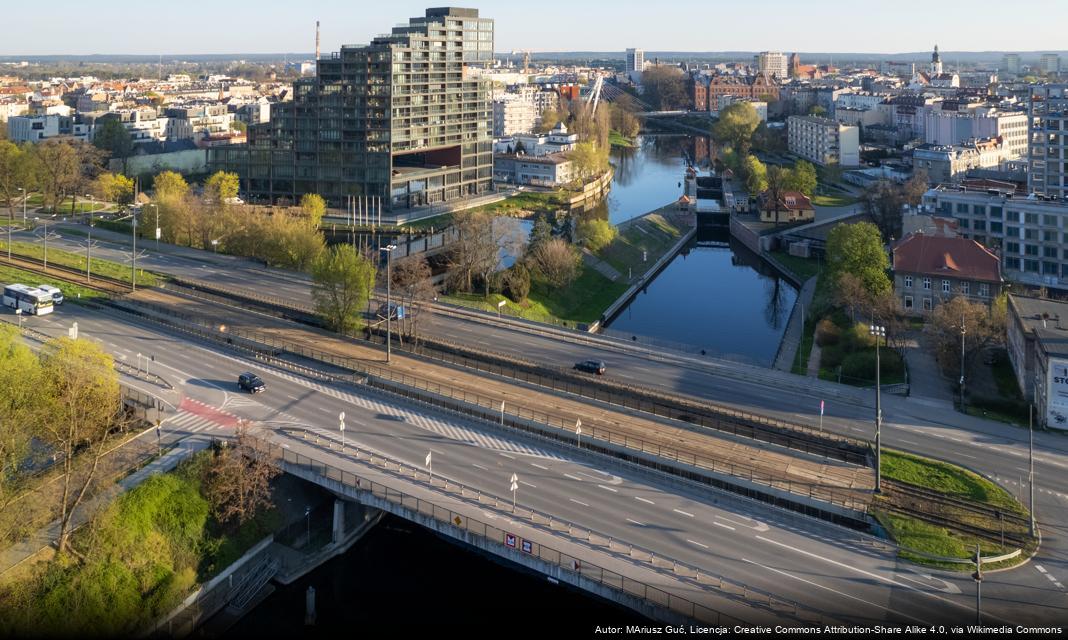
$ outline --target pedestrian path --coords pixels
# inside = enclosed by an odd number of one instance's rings
[[[813,276],[803,284],[791,313],[774,362],[773,368],[778,370],[787,372],[791,371],[804,330],[804,310],[811,308],[816,286],[817,278]]]
[[[598,258],[587,249],[583,247],[582,252],[582,258],[584,263],[597,271],[613,282],[619,279],[621,275],[616,269],[606,262]]]

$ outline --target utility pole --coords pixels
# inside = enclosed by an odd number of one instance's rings
[[[387,316],[386,320],[387,324],[387,336],[386,345],[387,357],[386,361],[388,365],[391,361],[391,320],[393,313],[391,298],[391,252],[397,248],[393,243],[379,249],[387,253]]]
[[[132,239],[131,262],[131,290],[136,292],[136,251],[137,223],[136,213],[133,213],[131,220]]]
[[[1029,499],[1029,510],[1030,514],[1029,521],[1029,534],[1034,537],[1035,533],[1034,492],[1034,475],[1033,442],[1033,410],[1034,406],[1033,403],[1029,405]]]
[[[961,328],[961,358],[960,381],[960,409],[963,414],[965,410],[964,397],[964,391],[965,377],[964,373],[965,361],[965,336],[966,330],[964,322],[964,313],[962,309]]]
[[[981,565],[982,559],[980,553],[980,545],[977,543],[974,557],[976,569],[972,576],[976,584],[976,623],[981,625],[981,583],[983,579],[981,571]]]
[[[875,442],[875,456],[876,478],[875,493],[881,493],[881,425],[882,421],[881,406],[881,375],[880,352],[880,338],[885,336],[885,327],[879,326],[873,324],[870,328],[871,335],[875,336],[876,342],[876,410],[875,421],[876,425]]]

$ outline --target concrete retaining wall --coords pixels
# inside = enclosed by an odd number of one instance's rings
[[[614,302],[606,309],[599,320],[591,325],[588,331],[592,333],[599,331],[602,326],[606,324],[660,272],[696,234],[696,226],[686,231],[670,250],[661,256],[645,273]]]

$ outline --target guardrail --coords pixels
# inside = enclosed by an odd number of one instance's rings
[[[717,589],[727,597],[737,597],[763,605],[797,616],[803,611],[817,618],[811,622],[825,622],[821,611],[666,557],[639,546],[616,541],[613,537],[524,506],[517,505],[507,514],[526,521],[528,526],[560,536],[568,536],[572,542],[596,550],[603,545],[611,554],[625,552],[628,561],[646,564],[651,568],[670,571],[673,577],[700,587]],[[396,505],[412,514],[420,514],[490,542],[499,554],[506,557],[517,547],[508,544],[508,531],[370,479],[366,476],[339,468],[253,435],[249,439],[257,452],[281,466],[292,465],[322,479],[336,482],[358,494],[363,493]],[[717,624],[734,624],[742,622],[708,607],[537,542],[530,542],[529,555],[572,575],[641,599],[653,605],[692,619]],[[512,502],[483,490],[450,480],[436,479],[427,471],[352,446],[355,462],[374,467],[376,459],[385,473],[394,473],[403,480],[424,484],[433,491],[446,494],[449,499],[474,504],[480,509],[490,506],[498,510]]]

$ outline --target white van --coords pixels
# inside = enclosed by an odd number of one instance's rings
[[[36,288],[47,293],[51,296],[55,305],[63,305],[64,297],[60,289],[53,286],[41,284]]]

